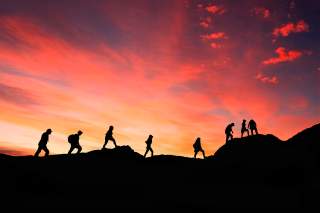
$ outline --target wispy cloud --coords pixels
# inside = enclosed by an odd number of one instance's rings
[[[204,28],[209,28],[210,25],[212,21],[211,17],[208,17],[200,21],[200,26]]]
[[[215,32],[217,33],[213,33],[199,36],[202,38],[200,39],[207,40],[213,40],[222,39],[226,39],[227,37],[225,33],[223,32]]]
[[[252,11],[254,15],[267,19],[268,18],[271,16],[271,13],[269,9],[262,7],[257,7],[252,10]]]
[[[274,85],[279,83],[279,81],[277,77],[275,76],[267,76],[261,73],[259,73],[256,75],[256,79],[264,83],[272,84]]]
[[[3,154],[14,156],[19,156],[30,155],[34,153],[34,150],[26,148],[16,147],[15,148],[17,149],[14,149],[14,147],[0,146],[0,153]]]
[[[6,85],[2,83],[0,83],[0,100],[4,101],[18,105],[23,106],[28,106],[38,104],[34,99],[31,94],[23,89],[16,87]]]

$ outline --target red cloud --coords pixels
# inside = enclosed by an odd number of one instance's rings
[[[258,75],[257,73],[256,79],[257,79],[264,83],[274,84],[274,85],[279,83],[279,81],[277,77],[275,76],[270,77],[266,76],[261,73],[259,73]]]
[[[221,39],[225,39],[227,38],[224,32],[216,32],[218,33],[213,33],[205,35],[201,35],[201,37],[200,35],[201,39],[206,40],[212,40]]]
[[[267,65],[272,64],[276,64],[284,62],[293,61],[301,57],[302,56],[302,52],[298,51],[299,50],[295,50],[285,51],[287,50],[283,47],[278,47],[275,52],[278,54],[278,57],[274,57],[267,60],[263,61],[263,64]]]
[[[291,22],[281,26],[282,27],[276,28],[274,29],[273,34],[276,37],[280,37],[278,36],[286,37],[290,35],[288,34],[295,33],[304,32],[308,32],[309,30],[309,25],[304,21],[302,20],[296,23],[296,24]]]
[[[209,13],[214,14],[221,14],[225,13],[225,9],[222,7],[215,5],[210,5],[205,8]]]
[[[264,18],[269,18],[270,16],[270,10],[266,8],[260,7],[259,8],[255,8],[253,9],[253,13],[258,16],[260,16]]]

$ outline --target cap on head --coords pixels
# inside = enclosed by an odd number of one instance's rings
[[[78,132],[78,135],[82,135],[83,133],[80,129]]]
[[[153,135],[150,134],[149,137],[152,138],[153,138]]]
[[[51,132],[52,134],[52,130],[51,129],[47,129],[46,132],[50,134]]]
[[[230,124],[233,126],[236,124],[232,123]]]
[[[246,121],[244,118],[243,121]]]
[[[111,124],[109,127],[109,129],[113,129],[114,128]]]

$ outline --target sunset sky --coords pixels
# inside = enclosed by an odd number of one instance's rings
[[[283,140],[320,121],[320,2],[316,0],[154,0],[70,0],[63,1],[47,0],[1,0],[0,5],[0,153],[15,155],[33,154],[43,131],[50,127],[54,131],[47,146],[52,153],[66,153],[70,147],[65,138],[80,129],[84,132],[80,142],[85,152],[101,148],[109,125],[114,125],[114,136],[119,145],[129,145],[140,154],[144,152],[148,135],[153,133],[155,154],[193,155],[192,145],[197,137],[201,137],[203,147],[209,156],[225,142],[224,129],[228,123],[235,122],[235,136],[239,138],[242,119],[255,119],[262,134],[274,134]]]

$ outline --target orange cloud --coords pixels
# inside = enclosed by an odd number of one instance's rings
[[[268,65],[273,64],[277,64],[279,63],[293,61],[299,58],[303,55],[302,52],[298,51],[299,50],[295,50],[285,51],[287,50],[283,47],[278,47],[275,52],[278,54],[278,57],[274,57],[263,61],[263,64]]]
[[[276,37],[283,36],[281,37],[286,37],[290,35],[292,33],[309,32],[309,25],[303,20],[300,21],[296,23],[297,24],[291,22],[281,26],[279,28],[275,28],[273,31],[273,35]]]

